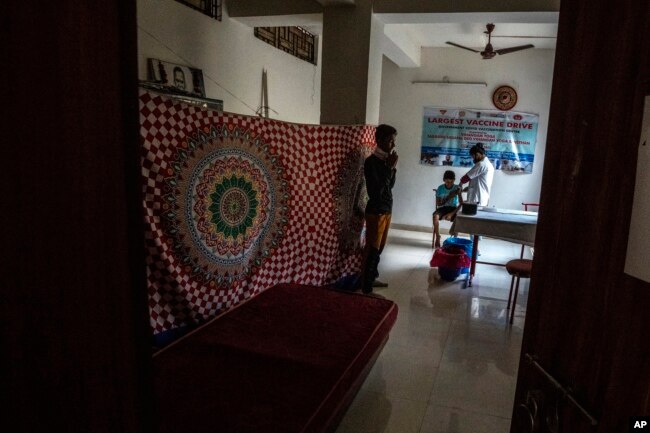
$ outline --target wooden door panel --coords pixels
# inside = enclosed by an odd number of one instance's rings
[[[67,0],[52,2],[3,2],[0,44],[3,50],[0,80],[3,84],[1,193],[2,205],[0,236],[2,243],[0,314],[0,402],[4,431],[27,433],[57,432],[76,433],[139,433],[152,431],[150,330],[148,323],[140,165],[137,87],[137,27],[135,2],[122,1],[82,2]]]
[[[632,203],[643,100],[647,91],[650,27],[648,2],[593,0],[566,1],[562,2],[554,75],[535,259],[529,297],[512,432],[526,431],[519,419],[517,407],[527,402],[530,391],[540,391],[548,402],[558,388],[523,359],[529,353],[599,422],[596,427],[561,393],[559,432],[611,432],[627,431],[628,416],[648,414],[650,340],[650,284],[623,274]],[[552,427],[539,427],[545,422],[538,422],[539,432],[553,431]]]

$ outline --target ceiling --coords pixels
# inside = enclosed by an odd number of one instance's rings
[[[495,24],[491,43],[495,49],[531,44],[537,49],[555,49],[559,12],[503,12],[499,13],[441,13],[419,14],[376,14],[383,23],[385,36],[384,47],[384,54],[401,67],[419,67],[421,48],[443,47],[471,55],[472,53],[446,44],[447,41],[482,51],[489,40],[485,32],[487,23]]]
[[[384,24],[384,37],[383,48],[384,54],[401,67],[419,67],[421,48],[443,47],[472,55],[472,53],[446,44],[448,41],[482,51],[487,43],[486,23],[496,24],[492,36],[493,49],[507,48],[520,45],[533,44],[536,49],[555,49],[559,12],[508,12],[486,13],[479,13],[387,13],[374,15]],[[322,31],[322,14],[307,14],[303,15],[254,17],[241,17],[237,19],[251,26],[280,26],[295,25],[300,26],[314,34],[320,35]],[[345,0],[320,0],[319,3],[345,3]]]
[[[407,32],[421,47],[444,47],[447,40],[466,46],[483,48],[487,42],[487,35],[484,34],[487,22],[495,24],[495,28],[492,34],[494,45],[504,43],[509,46],[513,41],[518,45],[533,43],[537,48],[546,49],[554,49],[557,33],[559,12],[500,12],[496,13],[439,13],[417,14],[377,14],[378,18],[385,24],[385,28],[391,33],[391,27],[402,32]]]
[[[449,41],[472,48],[484,48],[488,41],[486,30],[486,23],[446,23],[424,24],[387,24],[388,28],[394,27],[394,31],[406,33],[422,47],[449,47],[445,41]],[[495,22],[495,28],[492,34],[492,44],[495,49],[508,47],[514,45],[534,44],[538,49],[554,49],[557,31],[557,24],[549,23],[501,23]]]

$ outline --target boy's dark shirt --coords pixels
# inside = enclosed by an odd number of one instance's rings
[[[392,212],[393,197],[392,196],[392,188],[395,183],[395,178],[396,170],[389,167],[385,161],[373,154],[365,160],[364,167],[364,173],[369,200],[366,206],[366,213],[373,214],[387,214]]]

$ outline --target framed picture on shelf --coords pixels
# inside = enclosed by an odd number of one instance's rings
[[[159,60],[151,58],[148,61],[148,68],[149,80],[158,84],[167,89],[176,93],[199,97],[205,97],[205,90],[202,70]]]

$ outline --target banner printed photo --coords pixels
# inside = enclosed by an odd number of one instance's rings
[[[487,152],[487,156],[497,170],[532,174],[539,116],[535,114],[489,110],[455,109],[450,108],[424,107],[421,153],[420,163],[425,165],[467,167],[473,166],[473,161],[468,151],[475,143],[482,142]]]

